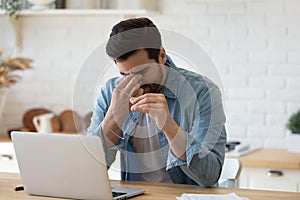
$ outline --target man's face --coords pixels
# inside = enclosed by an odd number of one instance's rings
[[[116,61],[116,63],[120,71],[120,75],[126,76],[130,74],[140,74],[142,75],[142,79],[141,88],[143,88],[145,94],[146,93],[155,92],[159,92],[161,83],[163,77],[162,71],[163,63],[165,62],[164,59],[160,59],[159,63],[158,63],[153,59],[149,59],[146,51],[142,49],[143,50],[138,50],[135,54],[130,56],[127,60],[123,61]]]

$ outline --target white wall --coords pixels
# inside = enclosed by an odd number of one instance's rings
[[[225,107],[227,118],[227,126],[229,139],[240,139],[248,142],[276,148],[284,147],[287,135],[285,124],[289,115],[300,108],[300,37],[300,1],[294,0],[164,0],[160,1],[160,14],[148,14],[160,28],[175,30],[191,38],[206,49],[215,63],[223,81],[225,92]],[[72,107],[72,92],[76,77],[82,63],[92,50],[107,38],[112,25],[119,21],[120,17],[104,16],[24,16],[23,21],[23,50],[20,54],[34,59],[34,70],[23,73],[23,80],[10,90],[5,110],[2,129],[8,129],[22,126],[22,115],[25,110],[34,107],[46,107],[58,113],[65,109]],[[3,16],[0,16],[0,49],[9,50],[13,45],[13,32]],[[82,105],[79,112],[83,115],[90,109],[92,105]]]

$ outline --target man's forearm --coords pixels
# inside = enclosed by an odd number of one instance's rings
[[[117,144],[119,140],[121,137],[121,128],[118,126],[113,117],[114,116],[109,113],[111,112],[108,112],[102,123],[101,127],[102,129],[102,133],[104,137],[106,146],[107,148],[111,147],[116,144]]]
[[[171,148],[171,149],[176,156],[177,157],[182,160],[185,161],[186,161],[186,137],[185,133],[177,124],[174,120],[170,120],[168,123],[167,121],[163,129],[164,133],[165,133]]]

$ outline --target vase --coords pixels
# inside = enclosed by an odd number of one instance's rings
[[[289,133],[288,138],[288,142],[287,144],[288,148],[288,152],[295,153],[300,153],[300,134],[298,133],[299,134],[293,133]]]
[[[30,3],[34,5],[29,9],[34,10],[41,10],[50,9],[50,5],[56,1],[54,0],[26,0]]]
[[[98,0],[67,0],[66,3],[66,8],[69,9],[95,9],[100,8],[100,1]]]
[[[122,0],[117,0],[116,5],[117,9],[142,9],[143,4],[142,0],[126,0],[128,1]]]
[[[4,127],[3,129],[3,115],[6,99],[6,98],[8,90],[7,88],[0,88],[0,131],[3,131]]]

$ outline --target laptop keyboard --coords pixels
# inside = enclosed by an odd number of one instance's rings
[[[115,197],[116,197],[127,194],[128,193],[116,192],[112,192],[114,198]]]

